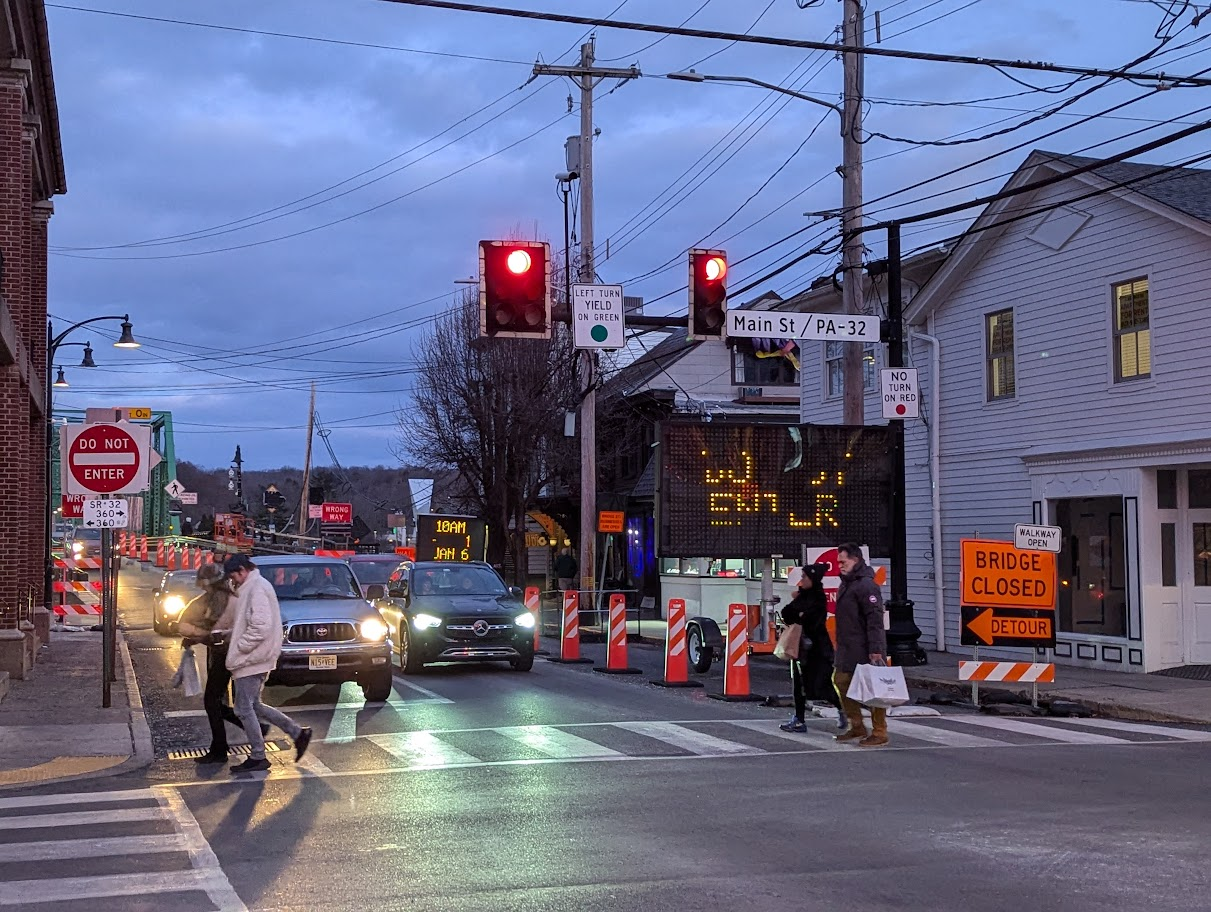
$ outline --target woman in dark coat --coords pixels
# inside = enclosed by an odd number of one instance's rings
[[[788,732],[804,732],[807,700],[824,700],[839,707],[839,702],[832,681],[834,651],[826,626],[828,613],[826,595],[822,586],[822,580],[828,568],[825,564],[805,565],[794,599],[782,609],[781,615],[784,625],[799,624],[802,628],[799,658],[790,662],[795,710],[794,718],[779,727]]]

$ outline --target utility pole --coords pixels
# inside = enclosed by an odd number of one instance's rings
[[[843,240],[842,259],[842,282],[844,313],[852,315],[862,313],[862,288],[863,240],[860,232],[863,222],[863,198],[862,183],[863,149],[861,142],[864,61],[861,53],[849,51],[843,53],[844,79],[844,99],[841,128],[843,143],[843,196],[841,223]],[[847,425],[864,425],[864,344],[857,342],[843,343],[843,423]],[[857,48],[864,44],[864,20],[862,0],[844,0],[843,46]]]
[[[595,37],[582,45],[579,66],[565,67],[535,64],[533,75],[567,76],[575,82],[581,93],[580,128],[580,165],[578,173],[581,184],[581,257],[579,275],[581,284],[595,284],[593,165],[593,90],[600,81],[608,78],[629,79],[641,76],[638,67],[618,68],[595,68]],[[595,574],[597,520],[596,497],[596,388],[598,368],[597,351],[582,351],[585,387],[579,410],[581,449],[580,589],[589,591],[590,599],[597,588]]]
[[[300,536],[306,535],[309,519],[309,493],[313,430],[314,424],[316,389],[313,381],[311,388],[309,411],[307,425],[307,436],[305,454],[305,460],[298,518],[298,532]]]

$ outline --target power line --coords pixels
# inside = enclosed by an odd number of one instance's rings
[[[870,56],[906,59],[934,62],[977,65],[994,69],[1002,68],[1061,73],[1091,77],[1107,77],[1132,79],[1176,85],[1204,86],[1211,85],[1211,79],[1150,73],[1138,73],[1116,69],[1089,68],[1043,62],[935,53],[869,46],[856,46],[797,39],[688,28],[504,7],[494,7],[448,0],[378,0],[394,4],[516,18],[699,38],[835,53],[854,53]]]

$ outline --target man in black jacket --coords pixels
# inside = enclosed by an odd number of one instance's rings
[[[836,648],[834,681],[849,723],[847,731],[835,737],[842,742],[857,741],[860,747],[878,747],[888,744],[886,708],[871,708],[872,732],[868,735],[864,723],[861,704],[848,698],[847,693],[856,668],[859,664],[885,665],[886,646],[883,601],[871,567],[865,563],[860,547],[853,543],[844,543],[838,547],[841,582],[836,603]]]

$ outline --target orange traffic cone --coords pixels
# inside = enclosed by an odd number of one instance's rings
[[[215,561],[215,556],[213,551],[207,551],[205,556],[205,560],[206,564],[213,564]]]
[[[167,563],[167,570],[174,571],[177,569],[177,554],[175,545],[170,545],[168,548]]]
[[[642,674],[641,669],[628,667],[628,639],[626,615],[626,596],[617,592],[610,597],[606,667],[595,666],[594,671],[610,674]]]
[[[659,686],[687,688],[704,686],[698,680],[688,680],[687,615],[684,599],[675,598],[668,601],[664,679],[650,682]]]
[[[765,698],[750,693],[749,670],[748,637],[749,611],[747,604],[729,604],[725,654],[724,685],[722,694],[709,694],[713,698],[733,702],[756,702]]]
[[[537,587],[526,587],[524,595],[524,603],[526,608],[535,618],[533,642],[533,647],[535,655],[547,655],[546,650],[541,649],[540,639],[541,631],[541,613],[540,592]]]
[[[149,562],[149,556],[148,537],[144,534],[141,538],[140,560],[143,562]]]
[[[157,541],[156,550],[155,566],[163,568],[166,567],[166,552],[164,539]]]
[[[564,592],[562,616],[561,621],[561,648],[559,657],[548,657],[549,661],[568,664],[577,663],[588,663],[592,660],[580,657],[579,618],[579,593],[573,589]]]

